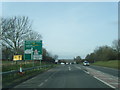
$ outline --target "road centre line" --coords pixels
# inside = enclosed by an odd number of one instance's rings
[[[93,76],[94,78],[102,82],[112,88],[116,88],[115,87],[102,80],[95,76]]]
[[[71,69],[70,66],[68,67],[70,72]]]

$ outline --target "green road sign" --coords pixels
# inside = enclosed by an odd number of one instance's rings
[[[28,40],[24,42],[24,60],[42,60],[42,40]]]

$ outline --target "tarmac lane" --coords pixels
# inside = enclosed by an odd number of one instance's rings
[[[60,65],[52,69],[48,70],[48,71],[38,75],[37,76],[26,81],[14,87],[15,88],[106,88],[110,89],[111,87],[107,85],[95,78],[85,71],[80,67],[75,64],[73,65]]]

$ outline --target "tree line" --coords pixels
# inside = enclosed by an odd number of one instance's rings
[[[102,46],[96,48],[93,53],[88,54],[85,58],[85,60],[92,62],[99,61],[103,61],[116,60],[120,60],[120,40],[114,40],[111,47],[106,45]]]
[[[120,39],[116,40],[115,39],[112,43],[112,46],[104,45],[105,46],[100,46],[96,48],[95,49],[92,53],[86,55],[85,59],[83,59],[79,56],[78,56],[73,59],[78,63],[80,63],[86,60],[92,63],[96,62],[97,61],[103,61],[116,60],[120,60]]]
[[[1,24],[0,32],[1,30],[1,38],[0,42],[2,43],[2,60],[6,60],[10,61],[13,60],[13,55],[24,55],[24,41],[27,40],[42,40],[42,38],[41,34],[40,34],[34,30],[33,30],[32,26],[32,22],[30,21],[28,17],[22,16],[13,16],[15,17],[1,18],[0,26]],[[51,55],[44,47],[43,50],[43,60],[46,61],[50,62],[54,62],[55,59],[57,55]]]

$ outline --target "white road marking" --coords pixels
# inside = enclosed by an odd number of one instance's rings
[[[89,72],[84,70],[85,73],[90,74]]]
[[[38,86],[40,87],[48,81],[53,75],[59,71],[61,70],[59,70],[53,73],[53,74],[48,77],[49,78],[45,80],[39,85]]]
[[[70,66],[69,68],[68,66],[70,72],[71,69]]]
[[[40,83],[42,84],[38,85],[40,87],[45,83]]]
[[[102,82],[112,88],[116,88],[115,87],[102,80],[95,76],[93,76],[94,78]]]
[[[44,81],[47,82],[49,80],[47,79]]]

